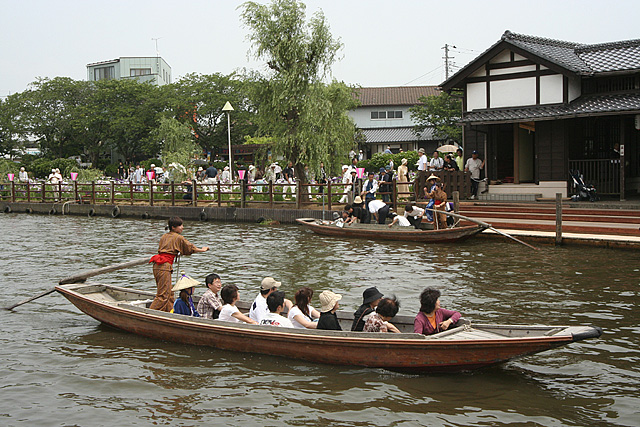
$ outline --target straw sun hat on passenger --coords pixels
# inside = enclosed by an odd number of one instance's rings
[[[343,298],[340,294],[336,294],[331,291],[324,290],[319,296],[319,298],[321,305],[321,312],[327,312],[332,310],[337,302]]]
[[[189,276],[185,275],[184,271],[182,271],[181,276],[177,283],[173,286],[172,291],[178,291],[201,285],[202,284],[198,281],[189,277]]]
[[[432,175],[427,178],[427,180],[431,180],[434,179],[438,181],[440,181],[440,178],[439,177],[434,175],[433,173]]]

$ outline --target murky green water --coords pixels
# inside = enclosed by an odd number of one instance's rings
[[[271,275],[282,281],[289,296],[303,284],[316,290],[315,305],[320,291],[329,288],[344,295],[340,306],[355,310],[366,287],[376,285],[386,294],[396,293],[402,303],[401,314],[415,314],[421,289],[431,285],[443,290],[442,306],[459,309],[467,319],[478,322],[514,323],[595,324],[604,328],[604,336],[472,373],[422,376],[403,375],[380,370],[321,365],[266,356],[236,353],[150,340],[106,327],[78,311],[60,295],[53,294],[9,312],[0,312],[0,425],[330,425],[353,426],[386,425],[402,426],[425,425],[639,425],[640,416],[640,327],[637,306],[640,301],[640,257],[638,252],[593,249],[544,247],[539,253],[506,241],[478,239],[456,246],[425,247],[421,245],[335,239],[317,236],[294,226],[263,227],[250,224],[186,223],[184,236],[198,245],[211,245],[212,251],[183,258],[181,267],[200,280],[211,271],[221,274],[224,283],[237,283],[245,300],[254,298],[262,276]],[[164,222],[103,218],[30,216],[23,214],[1,214],[0,223],[2,229],[0,271],[5,306],[53,286],[61,278],[83,270],[121,262],[155,252]],[[150,290],[155,288],[150,267],[138,267],[96,278],[110,283]]]

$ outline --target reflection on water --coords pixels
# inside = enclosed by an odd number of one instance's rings
[[[300,361],[156,341],[111,329],[84,315],[58,295],[48,296],[11,312],[1,313],[0,356],[2,367],[0,414],[3,424],[68,425],[192,424],[387,425],[502,425],[520,423],[547,425],[637,425],[640,375],[639,316],[637,312],[640,265],[637,253],[586,248],[572,249],[544,247],[538,252],[504,241],[471,240],[463,245],[430,246],[361,240],[343,240],[317,236],[291,225],[264,227],[251,224],[187,223],[184,235],[196,245],[211,245],[212,251],[183,258],[179,267],[200,280],[209,272],[218,272],[226,283],[238,284],[243,299],[253,299],[263,276],[271,275],[282,281],[289,298],[300,285],[315,289],[314,303],[320,291],[328,288],[343,294],[342,307],[355,310],[366,287],[377,285],[385,294],[396,294],[402,302],[401,314],[414,314],[418,307],[417,296],[426,285],[443,290],[442,305],[458,309],[473,322],[595,324],[604,328],[603,338],[574,344],[472,373],[411,376],[380,370],[311,364]],[[2,257],[0,267],[6,305],[51,287],[58,280],[82,270],[122,262],[155,251],[164,222],[121,219],[0,215]],[[98,277],[110,283],[151,290],[155,287],[150,267],[139,267]]]

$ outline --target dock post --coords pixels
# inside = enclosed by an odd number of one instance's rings
[[[245,208],[246,206],[246,184],[245,186],[246,181],[244,180],[240,180],[241,200],[240,206],[241,208]]]
[[[454,191],[452,192],[453,202],[454,206],[453,207],[454,212],[457,213],[459,212],[460,199],[460,195],[459,191]]]
[[[556,193],[556,228],[555,245],[558,246],[562,244],[562,193]]]

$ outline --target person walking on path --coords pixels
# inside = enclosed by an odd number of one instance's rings
[[[169,232],[164,234],[161,238],[159,242],[158,254],[153,256],[149,262],[153,264],[153,272],[157,287],[156,297],[149,308],[162,311],[168,312],[172,309],[174,302],[174,298],[172,290],[171,281],[172,268],[175,257],[180,254],[185,255],[208,251],[209,247],[205,246],[201,248],[196,247],[181,235],[184,228],[182,219],[178,217],[170,217],[167,228]]]

